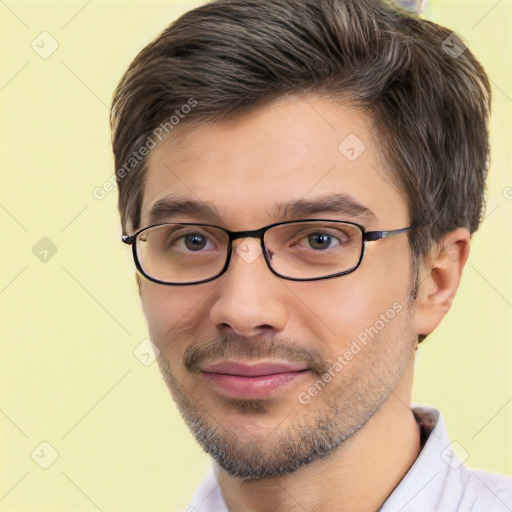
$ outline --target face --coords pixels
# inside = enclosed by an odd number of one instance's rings
[[[335,278],[305,282],[285,280],[270,272],[257,244],[249,238],[234,241],[229,271],[211,282],[187,286],[167,286],[140,278],[140,293],[151,339],[161,352],[157,362],[181,414],[198,441],[229,474],[250,480],[289,473],[331,452],[360,430],[393,393],[402,393],[405,379],[412,366],[416,339],[409,302],[411,290],[410,259],[406,233],[367,244],[362,262],[355,272]],[[380,156],[370,121],[352,108],[309,96],[306,100],[289,98],[233,120],[181,130],[165,144],[154,149],[148,161],[142,213],[142,228],[151,225],[150,213],[155,203],[171,196],[208,203],[214,212],[179,212],[158,221],[210,223],[232,231],[254,230],[272,223],[306,218],[345,220],[364,225],[367,231],[399,229],[410,225],[406,202],[392,182]],[[325,207],[302,217],[277,209],[277,205],[298,200],[317,200]],[[340,205],[332,211],[325,197],[334,193],[341,194],[371,211]],[[243,257],[246,251],[258,251],[251,258]]]

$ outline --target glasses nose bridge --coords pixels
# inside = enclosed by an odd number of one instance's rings
[[[256,230],[242,231],[235,231],[237,232],[228,231],[230,243],[238,239],[247,238],[256,238],[263,242],[263,236],[268,229],[268,227],[264,227]]]
[[[235,249],[233,242],[240,239],[251,238],[256,239],[260,247],[261,253],[258,250],[258,254],[251,252],[247,255],[241,257],[247,262],[251,261],[258,255],[263,254],[264,258],[267,262],[267,264],[270,268],[270,264],[265,256],[267,250],[264,241],[264,235],[271,226],[267,226],[256,230],[240,231],[231,232],[233,231],[226,231],[229,236],[228,254],[227,257],[230,264],[233,252],[238,252],[241,247],[243,247],[243,243]],[[248,249],[248,245],[243,252],[245,254],[247,250],[254,251],[254,249]]]

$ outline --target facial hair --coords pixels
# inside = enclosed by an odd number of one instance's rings
[[[164,354],[157,359],[163,378],[169,389],[185,422],[199,444],[229,475],[246,481],[273,478],[291,473],[313,461],[327,457],[360,430],[373,415],[377,412],[391,395],[403,372],[413,357],[413,344],[403,340],[399,345],[411,348],[397,353],[397,348],[386,344],[381,339],[375,338],[356,355],[358,361],[343,368],[329,384],[306,405],[295,403],[280,423],[263,436],[255,438],[240,431],[233,431],[216,419],[214,413],[201,404],[200,397],[191,396],[178,381],[174,372]],[[333,363],[321,352],[282,338],[264,339],[255,343],[236,337],[221,336],[188,347],[183,356],[183,367],[189,372],[198,372],[201,364],[218,359],[270,359],[274,358],[307,364],[313,374],[319,378],[328,372]],[[247,415],[249,422],[252,418],[263,417],[269,406],[267,400],[242,400],[226,399],[225,403],[238,413]],[[401,332],[403,338],[413,335],[405,327],[404,323],[393,332]],[[291,418],[287,426],[281,426],[287,418]]]

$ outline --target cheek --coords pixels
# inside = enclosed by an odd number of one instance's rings
[[[333,353],[338,351],[355,339],[364,328],[374,323],[382,308],[382,304],[386,302],[377,290],[367,290],[358,279],[352,280],[348,275],[330,281],[326,281],[320,285],[312,286],[307,290],[296,294],[302,299],[303,309],[296,312],[300,317],[300,323],[313,333],[326,344],[326,348],[329,352]]]
[[[320,321],[325,324],[326,328],[332,330],[336,334],[348,333],[348,329],[362,328],[369,322],[373,323],[378,317],[380,313],[384,313],[395,302],[402,299],[403,291],[382,284],[374,283],[367,285],[360,279],[350,279],[350,276],[343,276],[337,282],[335,278],[328,284],[318,285],[302,292],[297,292],[303,303],[310,311],[309,315],[316,324]]]
[[[326,351],[336,355],[355,339],[365,339],[365,333],[375,333],[375,327],[382,337],[395,331],[399,324],[403,324],[403,315],[407,308],[406,299],[409,291],[408,254],[382,259],[370,257],[367,262],[353,273],[329,280],[308,283],[294,289],[296,296],[301,300],[296,303],[296,314],[301,325],[324,341]],[[368,342],[372,339],[368,334]]]
[[[201,304],[202,294],[192,293],[184,287],[170,287],[147,281],[141,284],[141,296],[142,306],[146,319],[151,340],[163,352],[168,352],[168,344],[173,343],[173,353],[179,352],[179,345],[187,338],[178,332],[182,330],[187,330],[193,325],[198,323],[197,312]]]

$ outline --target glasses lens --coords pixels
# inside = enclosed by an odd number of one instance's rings
[[[225,264],[229,239],[228,235],[221,230],[207,226],[179,224],[167,224],[148,229],[139,234],[136,241],[136,247],[138,259],[142,268],[147,275],[157,280],[169,283],[191,283],[208,279],[221,272]]]
[[[300,279],[311,279],[323,277],[352,270],[358,265],[362,252],[362,232],[357,226],[341,222],[311,221],[277,225],[266,232],[264,240],[268,256],[273,269],[279,274],[288,277]]]

